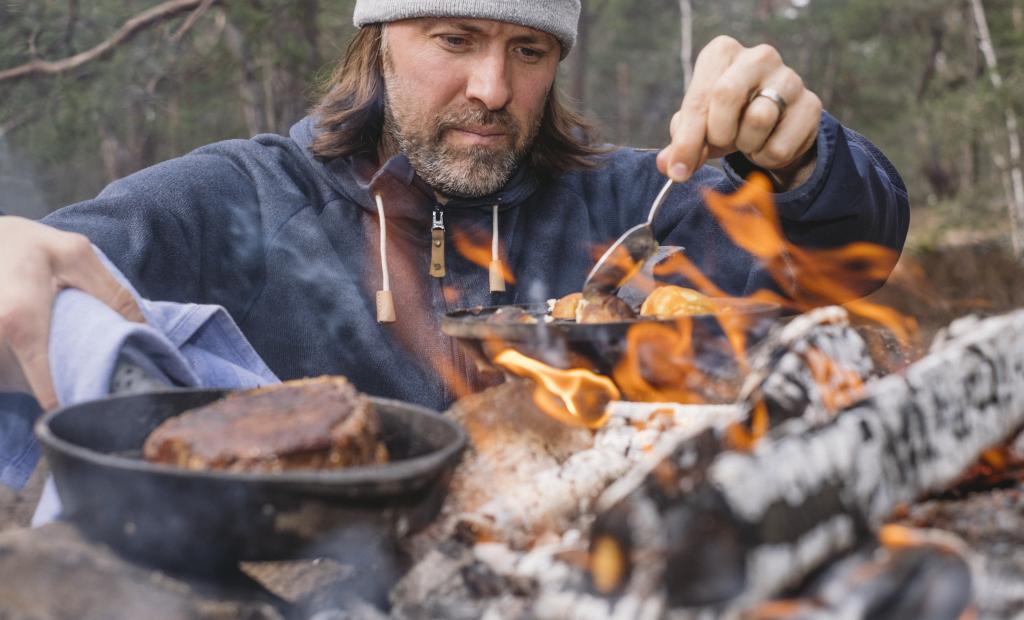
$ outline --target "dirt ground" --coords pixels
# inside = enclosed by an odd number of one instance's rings
[[[1024,263],[1016,261],[1006,248],[996,243],[984,242],[905,252],[886,285],[867,299],[876,303],[892,307],[916,319],[920,327],[920,338],[926,346],[936,332],[957,318],[972,314],[987,316],[1008,312],[1024,306]]]

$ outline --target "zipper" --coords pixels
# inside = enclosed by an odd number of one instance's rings
[[[446,275],[445,260],[445,236],[444,213],[441,205],[434,205],[432,216],[431,239],[431,258],[429,274],[435,278],[442,278]]]

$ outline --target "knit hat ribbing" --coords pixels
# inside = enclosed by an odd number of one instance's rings
[[[565,59],[575,42],[580,12],[580,0],[357,0],[353,20],[356,27],[377,23],[384,23],[419,17],[458,17],[502,21],[537,29],[551,34],[560,42],[562,49],[561,57]]]

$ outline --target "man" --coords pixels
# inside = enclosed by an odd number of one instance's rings
[[[661,243],[686,246],[688,256],[730,294],[745,294],[772,284],[753,259],[730,242],[701,203],[701,188],[731,191],[754,169],[770,174],[787,236],[798,244],[830,247],[863,240],[901,249],[908,225],[907,193],[895,170],[875,148],[822,112],[820,101],[768,45],[749,48],[722,36],[699,54],[691,86],[670,125],[671,144],[656,155],[627,148],[608,152],[589,143],[586,122],[562,104],[554,87],[557,66],[574,44],[580,0],[358,0],[355,11],[356,34],[331,89],[308,118],[293,126],[289,137],[271,136],[214,144],[111,184],[98,198],[58,211],[42,224],[0,217],[0,345],[2,388],[31,389],[46,407],[54,405],[46,346],[53,295],[62,287],[82,288],[130,318],[139,318],[131,298],[100,265],[88,241],[97,245],[148,299],[223,304],[273,370],[283,378],[330,373],[347,374],[361,390],[441,408],[476,381],[470,363],[439,327],[442,313],[456,308],[540,300],[578,290],[594,261],[594,250],[641,220],[667,174],[677,183],[653,227]],[[453,244],[490,248],[493,239],[511,276],[506,291],[493,293],[487,267],[467,259]],[[377,303],[379,290],[394,296],[395,321]],[[725,172],[703,165],[709,158],[725,156]]]

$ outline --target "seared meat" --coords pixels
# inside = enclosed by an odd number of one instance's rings
[[[614,295],[600,294],[596,294],[588,296],[584,296],[578,305],[576,311],[576,321],[581,324],[618,322],[634,320],[636,316],[630,307],[622,300]]]
[[[151,433],[144,445],[144,457],[149,461],[171,464],[193,470],[218,470],[268,472],[299,469],[332,469],[387,462],[387,450],[378,438],[379,423],[370,402],[343,377],[322,377],[290,382],[235,394],[167,420]]]

